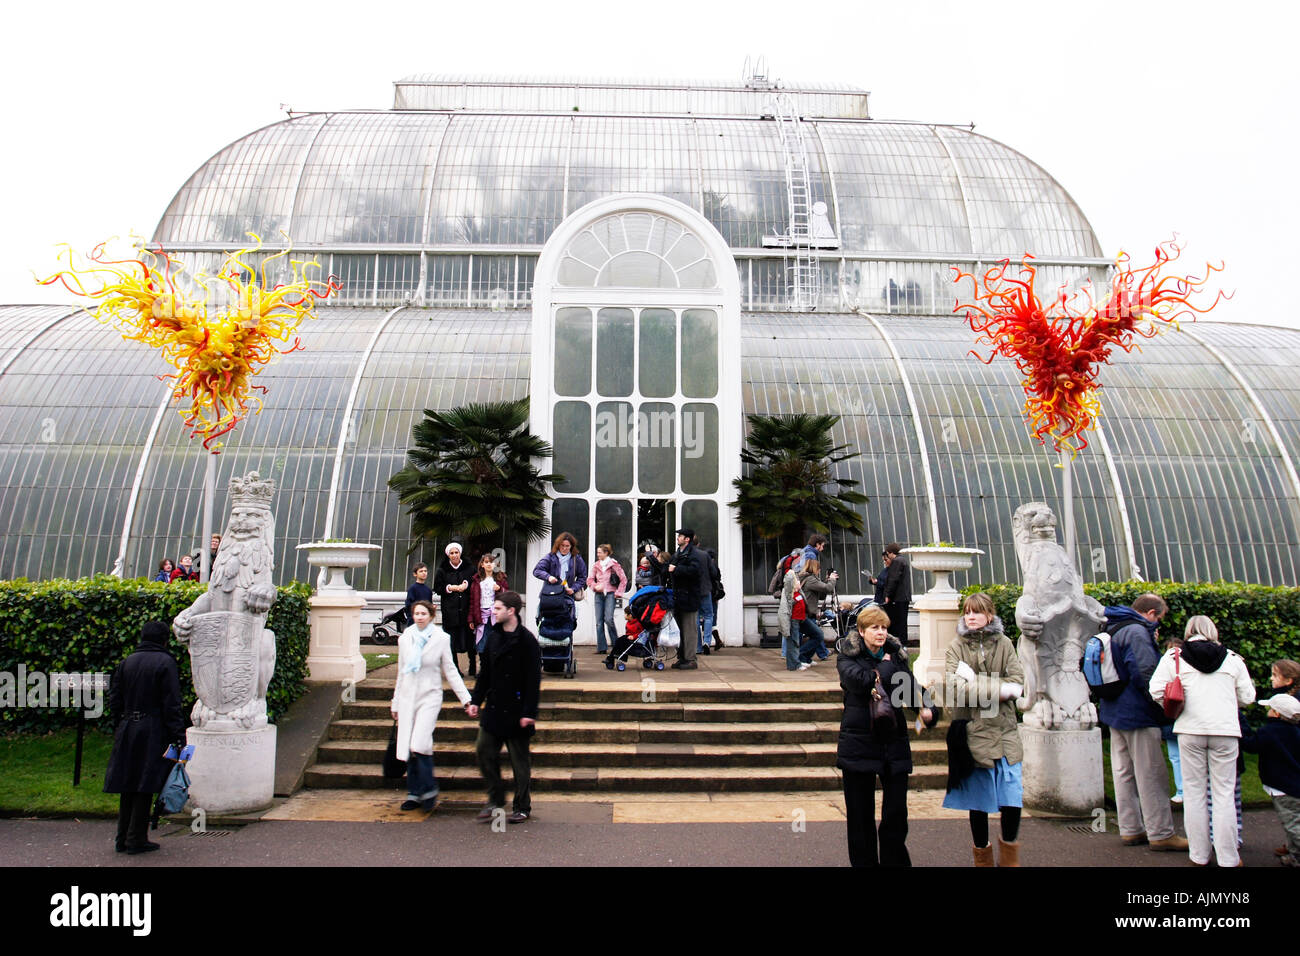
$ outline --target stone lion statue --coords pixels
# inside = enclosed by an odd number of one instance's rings
[[[1056,516],[1047,504],[1036,502],[1020,506],[1013,516],[1013,537],[1023,577],[1023,593],[1016,605],[1015,618],[1021,634],[1018,652],[1025,671],[1025,690],[1021,705],[1027,725],[1051,729],[1092,729],[1098,720],[1080,664],[1085,643],[1105,621],[1103,605],[1083,593],[1081,579],[1065,550],[1056,541]]]
[[[250,729],[267,725],[266,693],[274,671],[276,651],[274,633],[265,627],[267,614],[278,595],[272,582],[274,521],[270,508],[275,483],[254,472],[230,481],[231,513],[212,568],[207,591],[173,620],[172,628],[179,641],[189,646],[194,684],[198,697],[191,716],[195,727],[207,729]]]

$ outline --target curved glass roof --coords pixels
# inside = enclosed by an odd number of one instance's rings
[[[772,118],[724,116],[552,114],[519,110],[505,113],[393,111],[326,113],[298,116],[256,131],[218,152],[178,191],[152,237],[171,250],[208,250],[242,245],[251,230],[273,245],[282,229],[304,250],[391,252],[538,250],[565,216],[594,199],[625,192],[651,192],[676,198],[707,216],[737,252],[763,255],[762,238],[789,232],[784,150]],[[1084,215],[1063,188],[1044,170],[1011,148],[966,129],[922,124],[841,119],[805,119],[812,202],[824,201],[841,258],[1016,258],[1029,251],[1044,261],[1100,260],[1101,249]]]
[[[936,317],[836,314],[747,313],[743,319],[743,410],[767,414],[822,410],[843,416],[834,438],[862,453],[841,467],[872,499],[863,508],[866,537],[831,542],[845,593],[863,592],[884,542],[928,543],[934,536],[986,550],[966,581],[1018,580],[1010,526],[1015,506],[1032,499],[1058,500],[1055,458],[1031,440],[1020,416],[1021,392],[1009,363],[980,364],[967,356],[973,339],[959,319]],[[1300,390],[1290,372],[1300,360],[1300,331],[1202,322],[1144,343],[1143,351],[1118,355],[1103,376],[1104,443],[1096,437],[1075,463],[1080,560],[1087,580],[1125,578],[1130,571],[1119,493],[1142,577],[1192,580],[1236,579],[1295,586],[1300,568],[1300,501],[1287,465],[1300,459]],[[310,577],[294,547],[322,533],[332,487],[338,515],[329,534],[382,544],[384,555],[354,581],[363,589],[404,590],[409,523],[384,481],[401,466],[410,430],[423,409],[527,395],[531,322],[528,311],[327,308],[301,331],[305,349],[265,370],[266,408],[234,431],[220,462],[223,479],[253,468],[277,478],[277,574],[280,580]],[[157,358],[78,311],[0,306],[0,332],[9,343],[28,335],[0,380],[0,577],[81,575],[110,569],[117,556],[137,468],[141,478],[128,537],[126,574],[148,574],[161,559],[199,546],[202,459],[164,399]],[[776,556],[770,544],[746,539],[745,590],[760,593]],[[929,514],[926,479],[935,491],[936,515]],[[929,474],[920,464],[921,439],[929,452]],[[904,393],[902,374],[910,380],[915,408]],[[359,386],[349,414],[348,398],[360,370]]]

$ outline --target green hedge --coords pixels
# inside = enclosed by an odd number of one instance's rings
[[[88,579],[30,582],[26,580],[0,581],[0,671],[16,676],[20,662],[28,672],[62,673],[111,672],[136,646],[143,623],[152,620],[170,621],[202,594],[207,585],[194,582],[168,584],[141,579],[125,580],[103,575]],[[273,722],[303,693],[309,642],[308,605],[310,586],[296,582],[278,589],[279,595],[268,616],[268,626],[275,632],[277,649],[275,672],[268,691],[268,715]],[[75,723],[75,710],[0,708],[0,730],[48,732]],[[169,649],[178,662],[187,715],[195,699],[188,649],[173,638]]]
[[[1210,617],[1219,629],[1220,641],[1243,657],[1258,685],[1267,687],[1272,662],[1280,658],[1300,659],[1300,588],[1285,588],[1233,582],[1186,583],[1160,581],[1156,582],[1103,582],[1084,585],[1084,592],[1106,606],[1129,606],[1140,594],[1150,592],[1162,596],[1171,609],[1160,627],[1161,638],[1183,635],[1187,619],[1198,614]],[[1016,638],[1019,634],[1015,624],[1014,607],[1023,587],[1016,585],[970,586],[962,590],[962,596],[982,590],[992,597],[1009,637]]]

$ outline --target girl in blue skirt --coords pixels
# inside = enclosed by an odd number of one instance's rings
[[[945,695],[954,722],[949,732],[949,786],[942,805],[947,808],[969,811],[975,866],[994,866],[994,856],[989,837],[989,813],[1000,812],[999,866],[1019,866],[1018,832],[1022,803],[1022,748],[1018,730],[1015,703],[1023,691],[1024,671],[1012,642],[1006,637],[991,598],[982,592],[967,596],[957,628],[958,638],[946,650]]]

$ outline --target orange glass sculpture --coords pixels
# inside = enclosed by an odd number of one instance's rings
[[[1132,352],[1139,338],[1151,338],[1170,326],[1177,327],[1179,318],[1207,313],[1228,296],[1219,290],[1205,307],[1192,301],[1203,293],[1210,276],[1224,267],[1207,264],[1204,277],[1166,274],[1168,267],[1180,257],[1181,247],[1172,239],[1156,247],[1154,264],[1134,270],[1126,253],[1120,253],[1106,299],[1097,306],[1087,286],[1073,297],[1060,288],[1054,301],[1045,307],[1034,292],[1035,268],[1030,255],[1024,255],[1018,276],[1008,275],[1011,260],[1005,259],[979,277],[958,270],[954,281],[973,280],[974,301],[957,304],[953,312],[965,311],[970,328],[979,335],[976,343],[992,347],[987,359],[974,350],[971,354],[988,365],[997,354],[1012,359],[1023,377],[1022,386],[1026,394],[1024,413],[1033,435],[1043,444],[1050,438],[1055,450],[1068,449],[1075,453],[1088,445],[1084,434],[1100,414],[1098,374],[1116,347]]]

